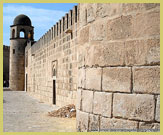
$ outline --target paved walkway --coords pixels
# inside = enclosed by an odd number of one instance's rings
[[[3,111],[4,115],[3,119],[4,132],[76,132],[75,127],[76,129],[76,119],[74,118],[61,118],[51,117],[47,115],[49,111],[56,109],[56,107],[41,103],[34,99],[29,96],[26,92],[18,91],[6,91],[6,89],[3,93],[4,98]]]

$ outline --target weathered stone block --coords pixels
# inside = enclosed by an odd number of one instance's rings
[[[104,131],[112,129],[120,129],[118,130],[123,129],[137,129],[137,126],[138,122],[134,121],[125,120],[112,118],[113,119],[109,118],[101,117],[100,127],[100,131]]]
[[[154,97],[153,95],[141,94],[123,94],[115,93],[113,99],[113,116],[137,120],[152,121],[154,120],[154,112],[155,104]]]
[[[161,6],[160,5],[160,3],[145,3],[143,4],[146,10],[152,9],[153,8]]]
[[[112,98],[112,94],[110,93],[100,92],[96,92],[94,93],[93,108],[93,113],[95,114],[99,114],[103,116],[111,117],[111,108]]]
[[[159,64],[160,62],[160,40],[158,39],[149,39],[147,40],[137,40],[129,41],[125,42],[125,53],[126,51],[125,57],[125,61],[126,65],[138,65],[155,64]]]
[[[76,108],[80,110],[81,110],[81,99],[82,101],[81,96],[82,92],[81,91],[83,90],[79,89],[78,88],[77,93],[76,102],[77,100],[76,104]]]
[[[125,92],[130,92],[131,90],[131,68],[121,67],[119,68],[115,67],[112,67],[108,68],[104,68],[103,71],[102,89],[102,90],[107,91],[112,91],[116,92],[114,91]]]
[[[89,42],[89,26],[85,26],[87,27],[82,28],[79,33],[79,43],[82,44]]]
[[[92,112],[93,102],[93,91],[83,90],[82,93],[82,110],[86,112]]]
[[[155,120],[160,122],[160,94],[157,99],[156,108]]]
[[[122,10],[121,5],[123,4],[119,3],[111,3],[113,4],[107,3],[103,4],[101,3],[97,3],[96,15],[99,17],[103,17],[107,16],[111,17],[116,15],[120,15],[121,13],[121,8]]]
[[[144,7],[142,3],[133,3],[135,4],[131,3],[123,3],[122,6],[122,12],[128,14],[134,12],[140,11],[143,10],[143,6]]]
[[[133,68],[133,91],[135,92],[146,93],[150,93],[159,94],[160,92],[160,67],[158,66],[149,66],[147,67],[137,67]]]
[[[105,19],[97,21],[95,23],[91,24],[90,29],[90,33],[92,33],[88,36],[90,36],[90,41],[92,41],[105,40],[106,38],[106,36],[107,32],[106,34],[107,26],[107,20]]]
[[[86,60],[85,58],[86,65],[93,66],[91,65],[106,66],[111,66],[120,65],[124,65],[124,56],[125,58],[124,43],[122,42],[116,42],[112,43],[102,42],[101,43],[91,44],[88,48],[87,46],[86,53]]]
[[[152,11],[153,12],[144,13],[140,13],[135,16],[132,20],[133,27],[132,32],[132,37],[136,37],[135,38],[139,37],[150,36],[155,35],[159,35],[160,33],[160,12]]]
[[[78,87],[80,87],[85,88],[85,69],[84,68],[80,68],[79,70],[78,68]]]
[[[126,51],[125,49],[126,52],[125,57],[125,61],[126,65],[142,65],[146,64],[146,50],[145,41],[143,40],[132,40],[134,41],[129,41],[125,42],[125,47]]]
[[[86,69],[86,88],[89,89],[101,90],[101,78],[102,70],[99,68],[90,68]]]
[[[80,4],[80,10],[79,14],[80,18],[79,16],[80,21],[79,19],[80,23],[80,25],[83,26],[87,24],[87,16],[86,18],[87,14],[87,11],[86,4]]]
[[[99,116],[97,115],[90,114],[89,117],[89,131],[99,131]]]
[[[78,57],[78,67],[83,67],[85,64],[85,55],[86,49],[85,51],[85,46],[81,45],[79,46],[78,47],[78,55],[77,53]]]
[[[107,39],[110,40],[124,39],[129,37],[131,36],[132,22],[132,17],[130,16],[122,16],[115,19],[111,20],[108,21],[107,32]]]
[[[87,11],[87,22],[89,23],[95,20],[96,15],[95,10],[95,2],[94,4],[90,3],[92,4],[88,4]]]
[[[146,57],[147,64],[160,64],[160,39],[148,39],[146,45],[147,43],[147,57],[146,55],[147,59]]]
[[[160,129],[160,124],[158,123],[152,123],[144,122],[140,122],[139,125],[139,129]]]
[[[76,122],[77,120],[76,126],[77,124],[76,128],[77,126],[77,131],[83,132],[87,132],[88,130],[88,123],[89,119],[88,121],[89,117],[88,119],[88,113],[82,112],[77,110],[77,115],[76,120],[77,118]]]
[[[125,57],[125,61],[126,65],[138,65],[155,64],[159,64],[160,62],[160,40],[158,39],[149,39],[147,40],[137,40],[129,41],[125,42],[125,53],[126,51]]]

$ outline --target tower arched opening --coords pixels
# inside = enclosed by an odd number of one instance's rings
[[[21,29],[19,33],[19,37],[21,38],[25,38],[25,30],[23,29]]]
[[[15,29],[13,29],[12,32],[12,38],[15,38]]]

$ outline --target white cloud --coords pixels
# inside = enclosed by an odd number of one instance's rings
[[[9,39],[10,33],[10,25],[12,25],[15,17],[20,14],[24,14],[28,16],[31,19],[32,23],[32,24],[35,28],[35,36],[37,41],[48,29],[49,29],[60,19],[64,16],[66,12],[65,11],[55,10],[50,10],[46,9],[36,8],[29,6],[12,5],[8,5],[3,7],[3,28],[5,33],[3,37],[5,42],[3,43],[7,42],[5,40]],[[5,36],[9,35],[8,36],[8,37]],[[8,40],[8,42],[7,45],[9,42]],[[43,31],[44,33],[42,33]]]
[[[36,26],[41,26],[39,25],[43,26],[43,24],[46,28],[46,24],[49,24],[54,23],[60,19],[60,18],[62,18],[60,17],[65,15],[65,12],[64,11],[52,10],[44,9],[34,8],[30,6],[23,6],[9,5],[5,7],[4,8],[4,15],[6,14],[6,16],[4,16],[4,22],[5,21],[10,21],[10,24],[16,16],[20,14],[24,14],[28,16],[29,16],[32,21],[32,24]]]

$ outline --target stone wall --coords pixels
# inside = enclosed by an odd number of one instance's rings
[[[53,104],[53,81],[56,80],[56,105],[61,106],[66,105],[71,103],[76,104],[77,112],[77,131],[102,131],[110,129],[132,129],[136,130],[141,129],[159,129],[160,121],[160,66],[160,8],[159,4],[85,4],[83,3],[74,8],[60,20],[34,44],[29,43],[26,48],[25,55],[26,91],[41,101]]]
[[[9,80],[9,61],[10,47],[9,46],[3,45],[3,81],[6,80],[10,81]]]
[[[60,20],[44,35],[35,43],[32,45],[28,44],[26,48],[26,64],[28,60],[28,63],[26,67],[27,81],[25,81],[27,85],[26,91],[41,101],[53,104],[53,88],[55,84],[53,84],[54,77],[53,74],[55,68],[56,74],[56,101],[56,105],[61,106],[69,104],[76,104],[77,79],[77,69],[78,71],[77,62],[77,36],[78,38],[77,32],[79,23],[78,19],[78,7],[76,6]]]
[[[78,75],[77,108],[77,131],[103,131],[129,129],[135,130],[146,129],[160,129],[160,8],[159,4],[80,4],[80,23],[82,27],[79,32],[79,38],[80,44],[78,49],[79,57],[79,62],[78,66],[79,70]]]

